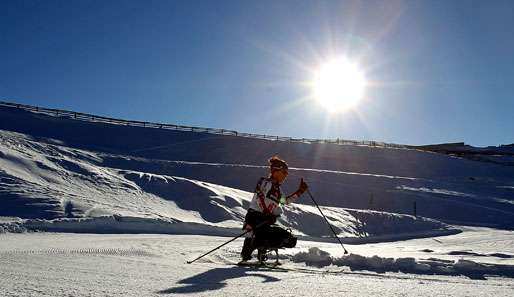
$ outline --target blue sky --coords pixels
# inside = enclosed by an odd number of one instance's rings
[[[514,111],[514,1],[435,0],[425,1],[110,1],[6,1],[0,2],[0,99],[122,118],[232,129],[239,131],[298,137],[355,139],[417,144],[461,141],[480,146],[513,143]],[[311,90],[306,84],[319,64],[342,54],[361,63],[371,85],[367,88],[365,96],[354,110],[338,114],[329,114],[309,97]]]

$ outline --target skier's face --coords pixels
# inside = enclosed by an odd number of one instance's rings
[[[286,178],[288,174],[287,170],[274,170],[272,173],[272,175],[273,179],[279,183],[282,183]]]

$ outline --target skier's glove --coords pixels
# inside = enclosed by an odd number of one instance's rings
[[[300,182],[299,189],[298,187],[297,193],[299,196],[303,194],[306,190],[307,192],[308,186],[303,179],[303,177]]]

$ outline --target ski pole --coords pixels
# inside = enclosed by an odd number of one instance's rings
[[[315,200],[308,188],[307,191],[307,192],[314,203],[323,217],[330,228],[334,235],[341,245],[344,251],[344,254],[348,254],[348,252],[345,248],[343,244],[337,235],[335,231],[324,214],[323,213],[317,202]]]
[[[247,230],[239,235],[226,242],[215,248],[207,252],[191,261],[187,261],[187,264],[190,264],[207,255],[217,250],[231,242],[260,227],[269,222],[267,221],[265,221],[255,227],[255,229]]]

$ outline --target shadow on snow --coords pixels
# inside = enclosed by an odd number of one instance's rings
[[[280,279],[275,277],[260,273],[251,273],[253,272],[257,272],[257,269],[250,267],[228,267],[224,268],[215,268],[181,280],[177,283],[185,286],[179,286],[159,291],[156,293],[165,294],[184,294],[218,290],[226,286],[225,280],[234,279],[245,277],[258,277],[263,279],[263,283],[280,281]]]

